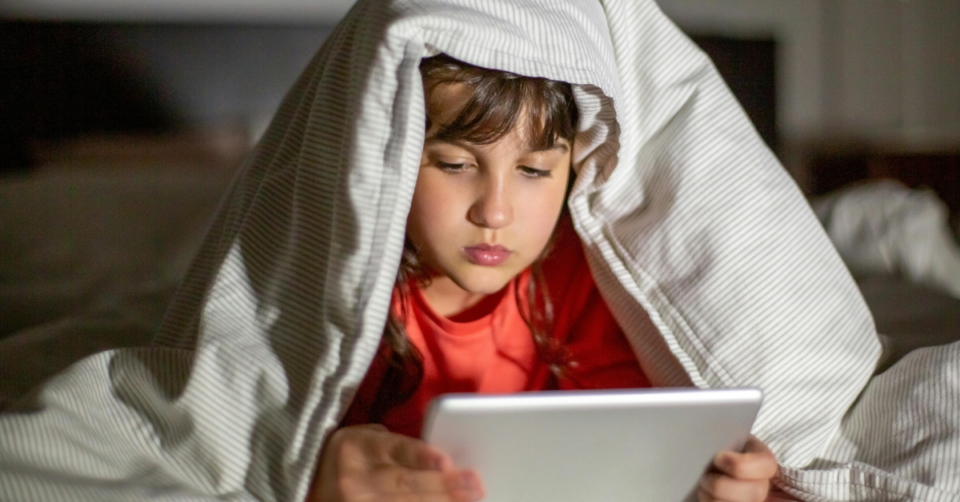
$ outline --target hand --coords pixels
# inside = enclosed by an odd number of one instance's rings
[[[772,452],[765,444],[752,435],[746,443],[742,453],[727,451],[719,453],[714,459],[712,469],[701,478],[697,494],[700,502],[761,502],[766,499],[770,489],[770,479],[774,477],[778,470],[778,464]]]
[[[421,440],[389,432],[383,425],[362,425],[341,428],[332,435],[325,446],[307,498],[307,502],[474,502],[483,497],[483,489],[478,475],[473,471],[456,469],[448,456]]]

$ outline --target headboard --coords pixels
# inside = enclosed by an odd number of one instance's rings
[[[861,147],[857,148],[825,148],[812,155],[809,164],[809,188],[812,196],[822,195],[850,184],[873,179],[892,179],[897,180],[912,188],[926,187],[936,192],[954,214],[960,213],[960,148],[946,148],[926,149],[920,151],[897,148]]]

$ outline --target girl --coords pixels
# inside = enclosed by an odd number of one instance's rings
[[[149,346],[103,352],[79,362],[0,416],[0,500],[229,500],[290,501],[367,497],[396,489],[382,482],[391,476],[428,494],[387,496],[396,499],[473,499],[482,491],[482,481],[449,465],[442,453],[368,423],[411,434],[419,427],[422,400],[462,382],[480,391],[629,386],[761,387],[766,397],[753,430],[780,463],[774,484],[797,498],[812,500],[948,500],[957,486],[960,445],[955,419],[960,392],[948,392],[960,347],[908,357],[870,382],[881,349],[863,300],[799,191],[762,142],[706,57],[648,0],[360,0],[330,36],[287,97],[226,199],[157,336]],[[765,491],[772,461],[758,440],[743,457],[724,452],[703,484],[705,497],[757,498]],[[420,61],[442,53],[480,68],[545,79],[515,101],[487,98],[479,86],[446,84],[447,64],[421,74]],[[436,345],[445,329],[472,328],[492,334],[530,332],[486,345],[479,368]],[[466,114],[475,95],[490,110]],[[568,190],[569,166],[577,178]]]
[[[572,176],[570,166],[578,115],[570,84],[478,68],[442,55],[424,59],[420,66],[424,82],[426,110],[426,137],[407,225],[407,239],[382,348],[339,429],[325,449],[314,488],[315,500],[392,500],[418,496],[435,500],[480,500],[483,482],[473,472],[455,469],[447,457],[418,440],[427,402],[440,394],[450,392],[511,392],[558,388],[600,389],[650,386],[624,336],[597,291],[577,240],[563,209]],[[700,500],[764,500],[777,466],[771,451],[754,438],[742,454],[727,452],[715,460],[716,472],[705,475],[698,491]],[[385,424],[386,428],[361,427],[365,423]]]

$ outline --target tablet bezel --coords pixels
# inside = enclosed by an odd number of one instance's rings
[[[545,391],[503,395],[449,394],[433,399],[428,409],[421,437],[450,454],[459,467],[477,469],[487,489],[487,502],[524,502],[533,496],[554,502],[581,502],[587,494],[592,501],[628,499],[632,502],[687,499],[715,454],[724,449],[740,449],[748,437],[763,398],[760,389],[643,389],[588,391]],[[676,430],[677,423],[684,423],[688,431]],[[603,423],[600,431],[594,424]],[[607,445],[596,451],[598,444]]]

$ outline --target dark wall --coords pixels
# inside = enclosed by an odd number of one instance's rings
[[[701,35],[695,35],[691,37],[711,58],[719,71],[743,107],[767,145],[776,153],[779,149],[779,136],[776,113],[777,106],[776,77],[776,43],[774,39],[739,39],[727,37]]]
[[[36,140],[52,140],[87,134],[125,132],[159,132],[226,124],[250,128],[255,133],[264,127],[285,93],[333,28],[328,25],[318,26],[64,23],[44,22],[0,22],[0,149],[4,172],[32,165],[31,146]],[[775,66],[776,47],[773,40],[743,40],[711,36],[692,37],[709,54],[770,147],[776,151],[778,144],[776,117]]]
[[[10,22],[0,22],[0,151],[4,152],[0,166],[4,172],[32,165],[31,146],[36,140],[52,140],[87,134],[126,132],[163,132],[228,123],[253,128],[262,127],[307,62],[328,35],[331,26],[259,26]]]

